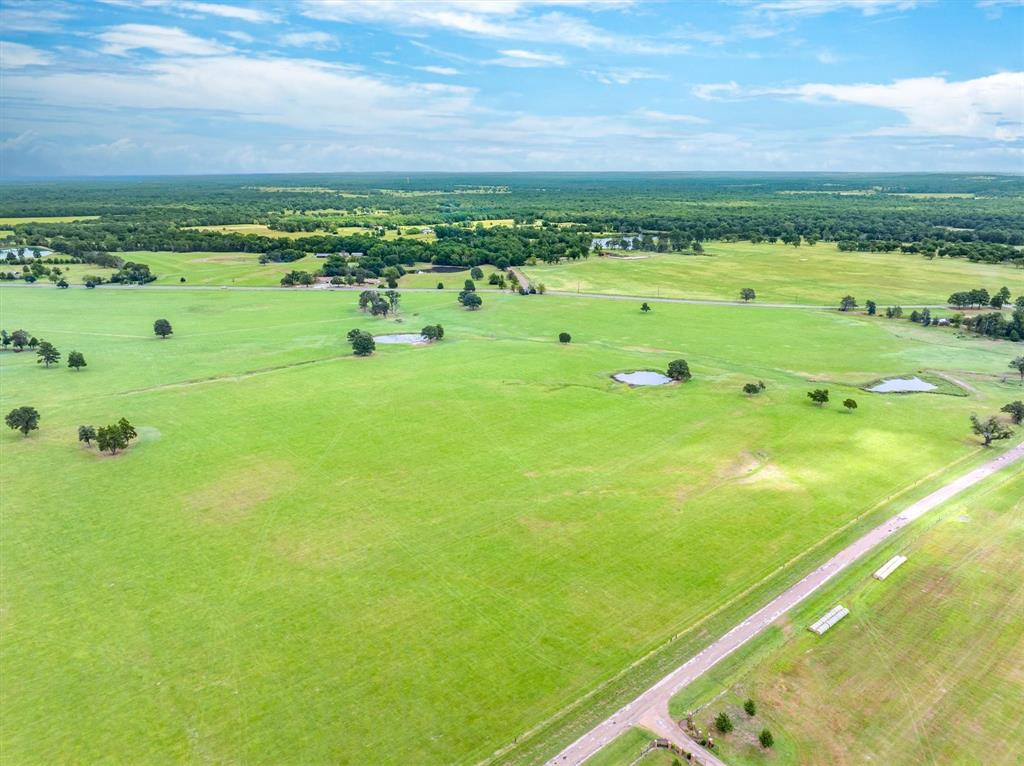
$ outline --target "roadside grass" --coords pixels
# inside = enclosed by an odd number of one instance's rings
[[[795,247],[779,244],[752,244],[748,242],[707,242],[705,255],[667,254],[625,252],[621,255],[650,255],[643,260],[616,259],[592,255],[583,261],[523,267],[530,280],[543,282],[552,290],[703,299],[738,300],[741,288],[750,287],[756,290],[758,302],[837,305],[843,296],[851,293],[862,306],[868,299],[875,300],[882,309],[891,304],[941,304],[952,292],[984,286],[991,291],[1006,284],[1015,296],[1024,293],[1024,271],[1007,266],[972,262],[962,259],[926,259],[918,254],[840,252],[833,242]]]
[[[615,739],[595,754],[587,763],[591,766],[626,766],[636,760],[646,745],[656,738],[654,733],[640,727],[636,727],[627,731]],[[647,763],[646,759],[642,762]]]
[[[720,709],[733,709],[749,696],[759,704],[756,718],[735,714],[736,732],[718,739],[720,755],[732,765],[759,766],[766,764],[849,764],[867,761],[890,764],[957,763],[1016,764],[1024,743],[1019,704],[1024,695],[1024,570],[1024,471],[1018,468],[998,474],[909,527],[781,620],[778,626],[743,649],[673,700],[672,712],[677,718],[696,708],[698,722],[706,728]],[[842,602],[852,613],[822,638],[810,634],[805,627],[832,605]],[[897,552],[909,560],[884,582],[875,581],[870,574]],[[775,747],[767,752],[756,744],[756,733],[766,726],[774,733]]]
[[[916,481],[983,458],[965,425],[969,411],[997,409],[1017,387],[985,380],[970,397],[880,397],[851,416],[809,405],[804,394],[815,373],[866,381],[893,368],[1001,371],[1010,353],[1005,345],[898,338],[869,320],[813,311],[774,311],[757,321],[733,307],[661,305],[649,316],[628,302],[492,294],[480,312],[463,311],[450,291],[406,295],[400,322],[361,315],[352,293],[146,290],[40,290],[1,288],[0,324],[84,353],[90,365],[80,373],[38,366],[30,353],[0,352],[0,410],[29,403],[42,413],[41,429],[27,439],[7,429],[0,437],[5,477],[0,563],[3,576],[0,748],[12,762],[178,760],[476,763],[521,737],[502,761],[533,764],[582,732],[581,725],[741,615],[753,602],[833,551]],[[446,339],[430,347],[383,348],[370,359],[353,358],[344,337],[346,330],[397,331],[443,323]],[[77,425],[110,423],[127,416],[143,434],[138,444],[114,459],[76,445]],[[665,366],[676,357],[688,358],[696,379],[682,386],[631,390],[607,379],[614,370]],[[161,341],[151,333],[155,318],[169,318],[175,334]],[[739,387],[758,378],[769,384],[766,393],[748,399]],[[611,684],[622,669],[653,651],[653,660]],[[560,719],[567,706],[598,687],[603,691]],[[669,652],[655,652],[684,630]]]

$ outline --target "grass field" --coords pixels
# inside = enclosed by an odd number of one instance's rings
[[[44,369],[28,354],[0,353],[0,408],[31,404],[42,413],[41,430],[26,439],[11,430],[0,435],[5,477],[0,565],[3,569],[0,747],[10,763],[108,761],[476,763],[825,537],[913,482],[979,450],[966,429],[967,413],[992,411],[1021,389],[998,382],[1011,355],[1008,346],[830,312],[776,310],[755,320],[731,307],[664,305],[648,316],[625,302],[491,294],[480,312],[463,312],[450,292],[406,294],[402,323],[365,318],[350,293],[0,289],[0,327],[20,328],[87,357],[86,370]],[[971,397],[870,395],[854,387],[863,381],[924,369],[975,372]],[[351,357],[343,333],[357,325],[381,333],[435,322],[445,325],[447,339],[433,347],[386,347],[369,360]],[[142,437],[126,454],[110,459],[75,444],[77,425],[110,423],[123,415],[135,424]],[[617,370],[664,366],[677,355],[689,359],[695,381],[661,389],[629,389],[608,379]],[[804,393],[818,377],[830,379],[834,400],[852,395],[862,403],[855,415],[810,406]],[[769,385],[763,396],[745,398],[740,385],[760,378]],[[158,316],[175,325],[167,341],[151,335]],[[568,347],[555,342],[562,329],[574,335]]]
[[[26,223],[62,223],[85,220],[95,220],[100,216],[40,216],[18,217],[6,217],[0,216],[0,226],[5,227],[13,226]]]
[[[732,671],[725,693],[705,684],[699,704],[713,700],[698,717],[705,726],[722,708],[731,711],[737,731],[719,739],[721,756],[736,766],[776,764],[838,765],[868,762],[891,764],[935,764],[954,763],[1017,764],[1024,749],[1024,721],[1019,712],[1024,693],[1024,529],[1024,470],[996,477],[948,506],[898,543],[878,553],[783,624],[764,649]],[[806,631],[806,624],[838,601],[850,608],[852,614],[821,639]],[[869,574],[897,551],[909,560],[883,583],[873,580]],[[768,754],[756,744],[756,733],[766,726],[774,733],[776,747]],[[757,717],[751,720],[739,707],[748,696],[760,704]]]
[[[323,261],[312,256],[288,263],[274,263],[260,264],[258,253],[191,252],[185,253],[165,251],[117,252],[124,260],[146,263],[159,278],[151,284],[160,285],[179,285],[181,277],[185,277],[187,285],[268,286],[279,286],[281,277],[292,270],[315,271],[323,265]],[[113,273],[114,269],[103,269],[91,264],[77,264],[66,268],[70,269],[68,281],[80,284],[83,276],[92,274],[108,276]]]
[[[832,242],[796,248],[779,244],[707,242],[705,256],[623,252],[623,256],[648,255],[638,261],[594,256],[582,261],[524,268],[531,280],[546,283],[547,289],[649,296],[737,300],[741,289],[748,286],[756,290],[758,302],[836,305],[845,294],[853,294],[862,305],[869,298],[884,306],[890,304],[935,304],[944,302],[952,292],[984,286],[992,292],[1005,284],[1015,296],[1024,293],[1024,271],[1007,266],[975,263],[962,259],[925,259],[918,255],[887,253],[880,254],[840,252]]]

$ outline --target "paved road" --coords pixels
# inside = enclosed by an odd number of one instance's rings
[[[838,310],[836,305],[822,305],[787,303],[759,302],[746,303],[741,301],[677,298],[621,294],[547,290],[547,296],[674,304],[726,306],[738,306],[752,309],[759,308],[823,310]],[[99,291],[113,290],[154,291],[271,291],[296,293],[309,292],[359,292],[370,288],[363,286],[300,287],[216,285],[149,285],[143,286],[105,284],[95,289]],[[0,284],[0,289],[57,289],[47,282],[27,284],[19,281]],[[904,309],[937,309],[948,308],[945,304],[902,304]],[[415,292],[437,293],[436,288],[401,288],[400,292]],[[71,285],[69,289],[89,289],[82,285]],[[483,290],[483,296],[497,291]],[[526,278],[513,270],[519,280]],[[542,297],[530,296],[531,299],[543,299]]]
[[[552,766],[568,766],[583,763],[609,742],[635,725],[656,726],[655,732],[667,737],[666,726],[678,729],[668,714],[668,701],[685,687],[764,630],[779,617],[801,602],[838,574],[904,527],[959,493],[1007,466],[1024,458],[1024,442],[974,470],[955,479],[864,535],[757,611],[568,747],[548,762]],[[673,740],[679,742],[684,733],[680,730]]]

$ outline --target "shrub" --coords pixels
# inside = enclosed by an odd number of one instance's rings
[[[762,747],[766,749],[771,748],[774,744],[774,739],[772,733],[766,728],[761,731],[759,735],[759,741]]]
[[[756,706],[755,702],[751,699],[747,699],[744,703],[743,707],[745,712],[750,716],[754,716],[756,713]]]
[[[558,338],[560,343],[567,344],[571,342],[571,335],[566,332],[560,332]]]
[[[730,717],[724,710],[718,714],[715,720],[715,726],[718,731],[724,734],[732,731],[734,727]]]

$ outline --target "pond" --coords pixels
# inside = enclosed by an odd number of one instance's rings
[[[660,373],[648,370],[641,370],[628,373],[617,373],[611,377],[617,381],[633,386],[654,386],[663,385],[672,382],[672,379]]]
[[[374,341],[378,344],[415,344],[428,342],[425,337],[418,333],[408,333],[406,334],[391,334],[374,336]]]
[[[885,380],[866,390],[873,392],[884,393],[925,392],[936,390],[936,386],[916,376],[908,378],[893,378]]]

